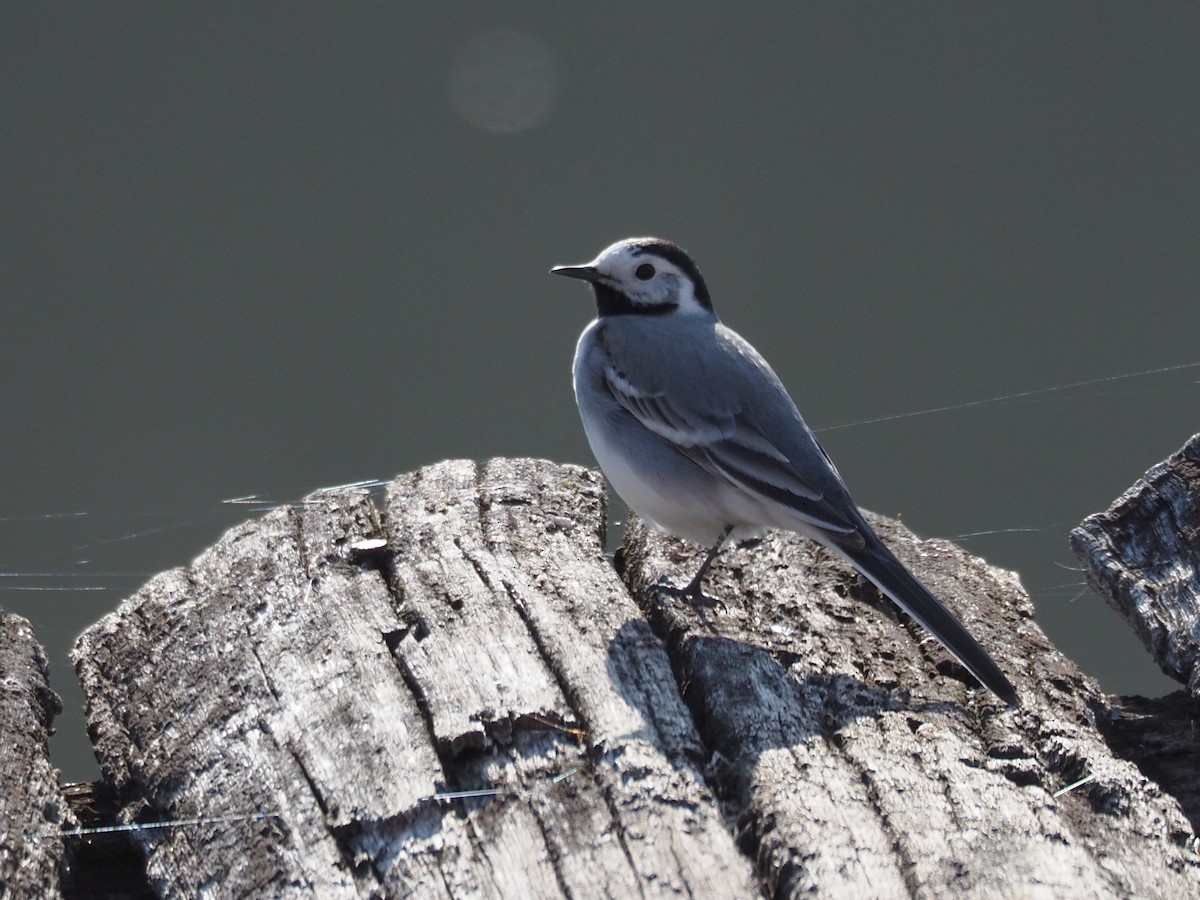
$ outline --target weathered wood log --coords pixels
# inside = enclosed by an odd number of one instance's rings
[[[1108,717],[1098,719],[1098,723],[1114,753],[1137,764],[1147,777],[1177,800],[1195,831],[1200,824],[1200,702],[1184,690],[1160,698],[1128,697],[1112,697]]]
[[[64,844],[61,829],[73,822],[58,782],[58,773],[50,763],[48,742],[54,717],[62,710],[61,700],[49,689],[47,660],[43,649],[35,640],[28,620],[0,609],[0,897],[60,897]]]
[[[695,613],[678,605],[660,606],[655,632],[672,635],[671,654],[708,748],[727,762],[715,791],[731,803],[773,891],[893,896],[958,891],[986,897],[1045,892],[1050,896],[1185,896],[1200,886],[1194,831],[1176,803],[1129,763],[1114,757],[1094,724],[1107,708],[1096,684],[1054,648],[1033,620],[1033,606],[1014,575],[992,568],[946,541],[920,541],[897,523],[870,516],[873,526],[900,557],[999,659],[1023,698],[1020,710],[1005,711],[938,645],[911,622],[898,623],[887,608],[873,614],[861,606],[875,596],[852,569],[827,551],[793,535],[777,535],[763,545],[733,552],[723,562],[713,594],[738,598],[734,608],[701,625]],[[684,546],[639,538],[628,576],[636,593]]]
[[[1197,433],[1174,455],[1151,468],[1106,511],[1090,516],[1071,533],[1071,542],[1093,588],[1127,619],[1164,672],[1188,686],[1189,693],[1181,692],[1158,699],[1111,697],[1109,715],[1099,722],[1116,753],[1135,761],[1147,775],[1177,799],[1195,827],[1200,827],[1200,640],[1200,437]]]
[[[81,637],[74,656],[104,777],[118,798],[121,821],[181,823],[132,833],[146,853],[148,880],[160,894],[459,896],[793,895],[803,891],[880,896],[960,892],[971,895],[1190,896],[1200,891],[1194,829],[1173,797],[1109,749],[1098,723],[1110,714],[1100,690],[1047,642],[1016,579],[942,541],[919,541],[896,523],[872,520],[900,557],[955,610],[1018,685],[1022,708],[1005,710],[915,626],[896,618],[852,571],[809,543],[781,534],[722,555],[708,589],[725,604],[699,609],[664,596],[652,583],[664,571],[687,574],[697,549],[633,527],[618,559],[625,584],[603,555],[604,498],[600,478],[588,470],[526,460],[442,463],[393,481],[379,506],[363,491],[324,492],[234,529],[190,567],[160,575]]]
[[[1085,565],[1090,585],[1129,621],[1163,671],[1187,686],[1194,697],[1200,698],[1200,434],[1196,434],[1169,459],[1153,467],[1104,512],[1090,516],[1070,534],[1073,548]]]
[[[680,889],[727,897],[754,892],[754,880],[704,782],[702,745],[672,681],[668,659],[601,553],[602,487],[594,473],[537,463],[495,461],[481,472],[471,463],[446,463],[397,480],[388,490],[380,517],[365,492],[313,496],[300,510],[283,509],[233,531],[189,568],[160,576],[84,636],[76,653],[102,768],[128,802],[125,818],[180,819],[263,812],[268,817],[143,833],[151,880],[166,893],[192,894],[218,883],[223,893],[446,895],[670,894]],[[381,518],[390,544],[386,555],[355,557],[355,543],[381,535]],[[494,790],[494,796],[450,800],[455,791]]]

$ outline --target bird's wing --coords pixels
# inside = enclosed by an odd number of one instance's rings
[[[841,514],[818,487],[802,475],[795,461],[776,446],[745,414],[736,401],[707,395],[702,404],[686,404],[665,385],[652,390],[638,385],[610,359],[604,369],[604,381],[617,402],[644,426],[707,471],[766,501],[783,505],[809,524],[855,545],[861,545],[858,528],[852,517]],[[822,465],[830,465],[814,440],[813,447]]]
[[[860,572],[950,650],[980,681],[1011,705],[1019,702],[1011,683],[951,613],[895,558],[857,511],[834,466],[800,416],[774,373],[751,346],[732,332],[717,325],[716,343],[708,343],[703,357],[686,353],[688,334],[655,333],[653,343],[637,345],[646,335],[645,329],[622,333],[621,347],[631,351],[618,358],[603,338],[602,379],[617,403],[644,426],[707,471],[768,502],[780,504],[817,531],[815,538],[846,557]],[[664,343],[675,349],[669,360],[659,358]]]

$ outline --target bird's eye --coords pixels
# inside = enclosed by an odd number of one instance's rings
[[[647,281],[654,277],[655,273],[655,269],[653,265],[648,263],[643,263],[636,268],[635,275],[639,280]]]

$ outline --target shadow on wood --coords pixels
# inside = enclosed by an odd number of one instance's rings
[[[96,749],[121,822],[182,822],[129,833],[145,854],[147,883],[158,894],[493,896],[792,895],[807,891],[892,897],[917,893],[1189,896],[1200,888],[1194,829],[1175,798],[1108,745],[1111,704],[1042,634],[1017,579],[943,541],[919,541],[895,522],[871,518],[883,538],[1000,662],[1023,698],[1019,710],[1004,708],[914,624],[899,619],[855,573],[820,547],[785,534],[723,553],[707,586],[725,605],[698,609],[653,590],[658,575],[690,573],[700,549],[632,527],[614,566],[603,554],[604,494],[595,472],[541,461],[445,462],[393,480],[381,497],[354,490],[322,492],[234,529],[189,567],[161,574],[83,635],[75,651]]]

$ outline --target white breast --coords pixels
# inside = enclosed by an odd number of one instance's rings
[[[730,524],[735,525],[734,539],[742,539],[760,533],[770,520],[761,503],[731,483],[705,471],[646,428],[620,406],[604,385],[602,374],[607,362],[595,332],[603,325],[598,319],[585,329],[577,345],[573,370],[575,394],[588,442],[603,472],[624,502],[655,527],[709,547]]]

